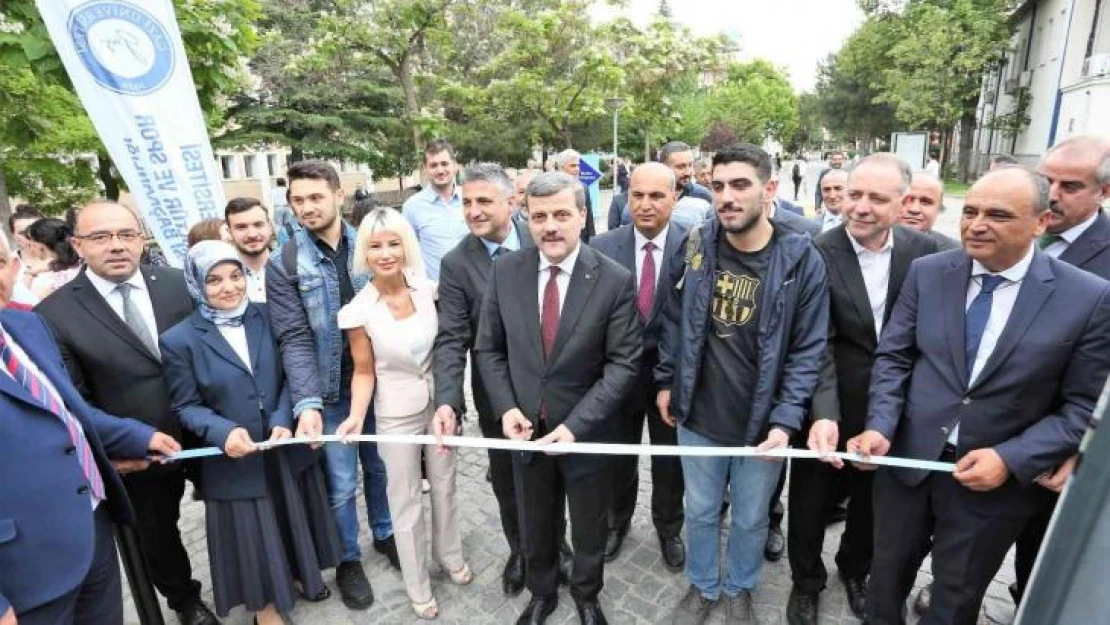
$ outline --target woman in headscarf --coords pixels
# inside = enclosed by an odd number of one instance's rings
[[[206,529],[216,613],[225,617],[233,607],[243,605],[263,625],[282,623],[281,614],[293,610],[295,591],[308,600],[321,601],[331,595],[319,571],[336,566],[340,558],[339,541],[316,451],[300,445],[263,451],[258,445],[290,437],[295,428],[292,406],[277,345],[265,306],[248,302],[244,269],[236,250],[225,242],[205,241],[190,248],[184,270],[187,288],[198,305],[196,312],[162,335],[160,343],[166,380],[175,412],[184,427],[227,455],[201,459],[200,484],[206,506]]]

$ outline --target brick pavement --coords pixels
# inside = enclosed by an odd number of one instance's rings
[[[460,449],[458,484],[464,551],[476,578],[468,587],[454,587],[445,576],[433,580],[433,589],[442,611],[438,623],[476,625],[512,624],[527,602],[527,591],[517,598],[505,598],[500,589],[500,571],[508,551],[501,534],[497,505],[485,477],[487,461],[483,450]],[[670,624],[669,613],[687,587],[683,573],[669,573],[662,564],[650,516],[650,473],[646,459],[641,460],[641,491],[632,528],[619,558],[606,566],[602,605],[612,625]],[[418,623],[411,610],[398,572],[391,570],[384,558],[371,549],[361,494],[359,498],[364,561],[377,599],[367,612],[350,611],[340,603],[334,583],[334,571],[324,572],[334,597],[320,604],[299,603],[290,618],[295,624],[361,625],[374,624],[405,625]],[[786,624],[784,612],[791,585],[789,567],[785,559],[765,565],[761,583],[755,594],[758,612],[766,625]],[[202,503],[193,501],[187,492],[182,507],[181,529],[194,566],[195,575],[204,585],[204,599],[212,605]],[[827,533],[825,559],[830,571],[830,586],[821,596],[820,625],[854,625],[860,622],[851,615],[832,559],[843,525],[832,526]],[[1005,587],[1012,579],[1012,568],[1008,563],[989,591],[982,624],[1011,623],[1014,611]],[[558,609],[549,622],[553,624],[577,623],[572,599],[563,588]],[[251,623],[250,615],[237,608],[223,622],[234,625]],[[125,584],[126,624],[138,624]],[[466,435],[479,435],[473,420],[466,425]],[[918,585],[928,582],[927,571],[918,575]],[[163,608],[169,624],[177,621],[169,610]],[[709,623],[722,623],[717,615]]]

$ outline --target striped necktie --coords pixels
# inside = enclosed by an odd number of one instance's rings
[[[105,499],[104,483],[93,457],[91,448],[77,419],[68,411],[47,382],[42,374],[27,366],[12,348],[5,333],[0,332],[0,358],[13,379],[24,387],[41,407],[62,420],[69,434],[73,447],[66,452],[75,454],[88,484],[90,493],[94,504]]]

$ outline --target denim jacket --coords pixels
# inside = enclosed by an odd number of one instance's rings
[[[296,415],[307,409],[322,409],[324,404],[338,402],[340,395],[340,372],[342,337],[337,321],[341,300],[337,269],[333,262],[320,251],[306,229],[301,229],[271,256],[266,273],[267,300],[274,332],[279,341],[281,352]],[[344,221],[342,236],[346,238],[349,267],[353,268],[356,230]],[[295,245],[296,259],[296,274],[291,276],[285,267],[286,247]],[[352,269],[350,276],[356,294],[367,284],[370,276],[355,274]]]

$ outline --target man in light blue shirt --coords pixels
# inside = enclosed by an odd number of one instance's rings
[[[459,243],[469,232],[463,214],[461,191],[455,180],[458,169],[451,145],[441,138],[428,143],[425,149],[424,171],[428,186],[405,202],[403,206],[403,214],[412,226],[419,241],[428,278],[438,282],[441,258]]]

